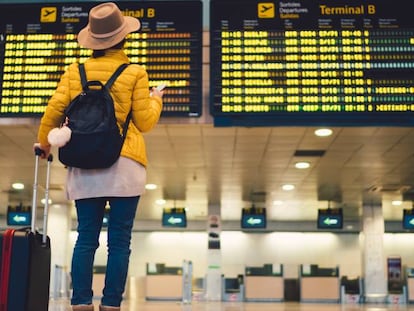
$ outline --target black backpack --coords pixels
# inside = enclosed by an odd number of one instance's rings
[[[105,85],[98,81],[87,81],[85,70],[83,64],[79,64],[79,69],[83,91],[76,97],[71,102],[65,110],[66,121],[65,122],[72,132],[69,142],[64,146],[59,148],[59,160],[67,166],[88,169],[108,168],[119,159],[128,126],[131,117],[131,113],[129,113],[121,134],[117,125],[113,100],[110,93],[111,86],[128,64],[122,64],[109,79]]]

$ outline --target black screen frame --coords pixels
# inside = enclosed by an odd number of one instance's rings
[[[25,206],[19,205],[19,206],[12,207],[14,206],[8,206],[7,213],[7,225],[10,226],[30,226],[32,217],[31,211],[31,207],[29,206]],[[24,222],[19,222],[13,219],[13,218],[17,216],[21,216],[26,217],[26,221]]]
[[[403,229],[410,230],[414,230],[414,225],[410,224],[409,222],[414,219],[414,209],[404,209],[403,212],[402,225]]]
[[[163,209],[162,218],[162,225],[163,227],[176,228],[186,228],[187,226],[187,217],[185,208],[165,208]],[[168,221],[171,217],[178,218],[176,219],[181,219],[181,223],[171,223]]]
[[[326,209],[318,209],[317,224],[317,228],[326,230],[327,229],[343,229],[343,212],[342,208],[328,208]],[[324,220],[327,216],[333,218],[339,222],[336,224],[329,225],[324,223]]]
[[[267,221],[266,208],[258,208],[252,207],[250,208],[244,208],[242,209],[241,222],[241,228],[244,229],[266,229],[267,225]],[[260,219],[261,222],[258,224],[249,224],[248,220],[252,218],[252,217],[256,219]]]

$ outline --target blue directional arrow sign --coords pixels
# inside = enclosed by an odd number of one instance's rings
[[[16,224],[22,223],[26,223],[27,222],[27,218],[26,216],[16,215],[12,218],[13,220]]]
[[[324,219],[323,222],[328,226],[336,226],[338,223],[338,219],[334,218],[332,218],[328,217]]]
[[[403,220],[402,224],[404,229],[408,229],[410,230],[414,229],[414,209],[404,209],[403,212]]]
[[[258,208],[253,207],[249,208],[242,208],[241,227],[244,229],[262,229],[266,228],[266,209],[264,208]]]
[[[165,208],[163,209],[162,220],[162,225],[165,227],[176,227],[185,228],[187,225],[187,221],[185,208]]]
[[[172,216],[170,217],[169,217],[167,221],[172,225],[177,225],[181,223],[182,223],[183,219],[182,221],[182,218]]]
[[[318,229],[341,229],[343,225],[343,213],[342,208],[329,208],[327,209],[318,209],[318,218],[317,225]]]
[[[258,218],[250,217],[249,219],[248,217],[247,223],[253,226],[256,226],[261,224],[262,223],[262,219]]]
[[[18,212],[10,210],[15,207],[11,207],[13,208],[9,208],[7,215],[7,225],[14,226],[26,226],[30,225],[31,221],[31,214],[29,210],[22,212],[24,211],[18,211]]]

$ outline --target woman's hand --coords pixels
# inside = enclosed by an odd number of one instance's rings
[[[164,90],[159,90],[158,88],[154,87],[153,86],[151,93],[152,96],[157,96],[162,98],[164,93]]]
[[[41,158],[43,159],[47,159],[50,153],[51,146],[50,145],[46,146],[44,146],[39,143],[34,143],[33,148],[34,152],[36,149],[40,149],[42,151],[40,155]]]

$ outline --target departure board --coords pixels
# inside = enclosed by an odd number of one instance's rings
[[[88,12],[98,2],[0,4],[0,79],[1,93],[0,116],[35,116],[43,113],[50,97],[53,93],[62,74],[70,63],[83,62],[91,55],[91,50],[80,48],[77,42],[77,33],[88,24]],[[162,116],[197,117],[201,115],[202,109],[201,99],[202,83],[202,1],[131,1],[129,2],[116,2],[125,15],[136,17],[141,21],[141,29],[137,32],[130,34],[125,45],[125,51],[132,63],[143,65],[147,70],[151,87],[164,84],[168,85],[163,96],[164,105]]]
[[[383,1],[299,0],[261,1],[212,0],[210,8],[211,44],[211,86],[210,109],[217,125],[396,125],[410,126],[414,124],[414,19],[404,0]]]

